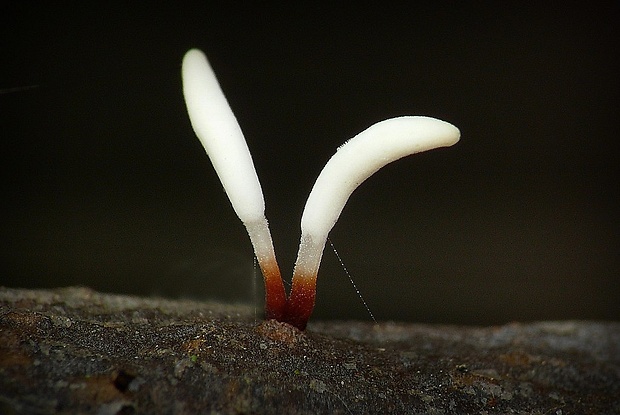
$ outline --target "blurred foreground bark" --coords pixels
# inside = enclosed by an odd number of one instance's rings
[[[27,290],[0,288],[0,414],[96,413],[101,414],[164,413],[185,414],[208,413],[242,413],[291,414],[426,413],[443,414],[462,413],[595,414],[620,413],[620,323],[567,321],[509,325],[485,328],[384,323],[378,325],[356,322],[313,322],[305,333],[280,323],[255,321],[253,308],[192,301],[176,301],[104,294],[87,289]]]

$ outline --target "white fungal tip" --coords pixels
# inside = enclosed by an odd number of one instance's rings
[[[242,131],[223,93],[212,69],[204,53],[197,49],[191,49],[184,55],[182,69],[183,91],[188,112],[193,129],[206,151],[231,202],[236,213],[244,224],[259,221],[264,218],[264,200],[261,187]]]
[[[301,221],[302,239],[309,238],[316,244],[324,244],[328,234],[334,225],[352,192],[364,181],[382,167],[389,163],[408,155],[440,147],[451,146],[459,140],[460,132],[455,126],[437,119],[419,116],[404,116],[378,122],[343,144],[327,163],[317,179],[305,206]]]

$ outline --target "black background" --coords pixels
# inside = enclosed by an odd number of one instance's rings
[[[262,307],[262,283],[254,274],[250,243],[188,121],[181,92],[180,65],[184,51],[197,46],[206,52],[248,141],[265,194],[266,210],[284,276],[290,276],[297,249],[301,211],[314,180],[329,157],[342,142],[379,120],[400,115],[429,115],[459,126],[463,137],[457,145],[403,159],[381,170],[354,193],[330,237],[378,320],[481,324],[547,319],[619,319],[618,122],[618,2],[549,6],[504,3],[428,2],[405,7],[381,3],[372,8],[313,5],[247,5],[242,2],[148,5],[137,2],[15,4],[2,7],[0,86],[1,222],[0,285],[26,287],[84,285],[103,291],[249,302]],[[319,275],[316,319],[370,318],[328,246]]]

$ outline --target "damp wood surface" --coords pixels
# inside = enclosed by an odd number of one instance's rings
[[[29,290],[0,288],[0,414],[10,414],[346,414],[386,413],[403,414],[575,414],[620,414],[620,322],[573,321],[518,323],[489,327],[477,327],[357,322],[311,322],[305,333],[281,323],[256,319],[253,307],[206,302],[149,298],[99,293],[86,288],[75,287],[50,290]]]

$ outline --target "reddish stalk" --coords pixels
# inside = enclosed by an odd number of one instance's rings
[[[292,325],[300,330],[304,330],[313,311],[315,303],[316,291],[316,275],[312,276],[300,276],[296,275],[293,279],[291,293],[286,303],[285,314],[282,321]]]
[[[271,261],[265,264],[259,263],[264,278],[265,290],[265,319],[274,319],[278,321],[285,321],[287,301],[285,290],[278,265],[275,261]]]

